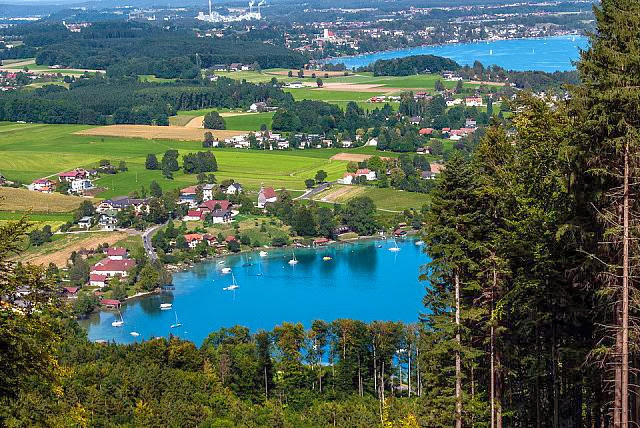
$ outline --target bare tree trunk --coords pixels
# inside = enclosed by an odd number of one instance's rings
[[[629,164],[629,143],[627,139],[625,143],[624,165],[624,185],[623,208],[623,261],[622,306],[622,336],[621,385],[620,389],[621,397],[621,427],[628,428],[629,406],[628,384],[629,378],[629,351],[628,347],[629,335],[629,265],[630,261],[629,256],[630,237],[629,226],[629,201],[630,203],[629,180],[630,171]]]
[[[411,346],[409,343],[408,350],[408,396],[411,397],[411,355],[412,349],[411,351]]]
[[[456,337],[457,348],[455,352],[455,372],[456,370],[455,391],[456,407],[455,414],[455,428],[462,428],[462,382],[461,359],[460,351],[461,343],[461,335],[460,331],[461,317],[460,310],[461,312],[460,303],[460,284],[459,275],[456,270],[454,281],[455,283],[455,311]]]
[[[377,385],[377,369],[376,354],[376,350],[375,337],[374,335],[373,346],[373,361],[374,381],[374,388],[377,394],[379,395],[379,393]]]

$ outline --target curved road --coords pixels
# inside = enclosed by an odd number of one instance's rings
[[[166,223],[164,224],[156,225],[149,228],[144,231],[142,235],[143,244],[145,251],[147,255],[151,261],[156,261],[158,258],[157,254],[154,249],[152,243],[152,237],[155,232],[162,227],[166,225]]]

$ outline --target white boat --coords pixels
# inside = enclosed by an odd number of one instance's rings
[[[236,282],[235,277],[232,273],[232,284],[228,286],[223,288],[224,291],[231,291],[235,290],[239,288],[239,286]]]
[[[124,324],[124,322],[121,314],[119,310],[118,313],[120,317],[120,319],[112,322],[111,325],[114,327],[122,327]]]
[[[221,269],[221,271],[223,274],[227,274],[232,272],[231,268],[227,267],[225,267]]]
[[[130,335],[134,337],[137,337],[141,335],[137,332],[133,331],[134,332],[130,332]]]
[[[177,316],[177,312],[175,312],[175,323],[170,326],[172,328],[176,328],[182,326],[182,325],[179,321]]]
[[[323,259],[323,261],[328,261],[332,260],[332,257],[328,256],[324,256]]]
[[[394,246],[390,248],[389,247],[389,251],[395,252],[399,252],[400,250],[400,249],[397,244],[397,242],[394,238]]]
[[[172,308],[172,303],[161,303],[160,305],[160,309],[163,310],[167,310]]]
[[[419,240],[414,243],[416,244],[414,245],[419,246],[424,244],[424,241],[420,240]]]
[[[267,257],[268,253],[265,251],[260,251],[259,253],[260,257]]]
[[[293,253],[293,258],[288,261],[288,262],[290,265],[294,265],[298,264],[298,261],[295,256],[295,253]]]

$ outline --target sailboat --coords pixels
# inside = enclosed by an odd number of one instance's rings
[[[221,271],[223,274],[227,274],[231,272],[231,268],[227,267],[225,267],[221,269]]]
[[[129,333],[131,334],[130,335],[134,337],[137,337],[141,335],[138,332],[134,331]]]
[[[235,290],[240,287],[239,286],[236,282],[235,277],[232,273],[232,284],[228,286],[223,288],[223,290],[227,291],[231,291]]]
[[[124,325],[124,322],[121,314],[119,310],[118,309],[118,313],[120,317],[120,319],[112,322],[111,325],[114,327],[120,327]]]
[[[177,312],[174,311],[175,315],[175,323],[170,326],[172,328],[176,328],[182,326],[178,319]]]
[[[259,253],[260,257],[265,257],[269,254],[265,251],[260,251]]]
[[[424,244],[424,241],[422,240],[417,240],[419,241],[415,241],[415,245],[418,246],[420,246]]]
[[[172,308],[172,303],[161,303],[160,305],[160,309],[163,310],[167,310]]]
[[[288,262],[290,265],[294,265],[298,264],[298,261],[295,256],[295,254],[293,251],[292,255],[293,253],[293,258],[288,261]]]
[[[332,257],[328,256],[324,256],[323,259],[323,261],[328,261],[332,260]]]
[[[394,238],[394,246],[390,248],[389,247],[389,251],[396,252],[400,251],[400,249],[397,244],[397,242]]]

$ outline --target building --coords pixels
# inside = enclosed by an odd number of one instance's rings
[[[140,214],[148,212],[149,208],[148,203],[148,199],[138,199],[122,196],[106,200],[100,203],[96,209],[98,213],[118,212],[125,209],[132,208],[136,214]]]
[[[421,178],[427,180],[431,180],[436,178],[436,173],[431,171],[422,171],[421,174]]]
[[[204,201],[207,201],[213,199],[213,195],[215,190],[215,185],[211,184],[205,184],[201,186],[202,192],[202,196]]]
[[[188,204],[189,206],[194,208],[197,207],[197,186],[190,186],[180,190],[180,193],[178,203],[181,204]]]
[[[79,168],[69,171],[58,174],[58,178],[60,182],[66,181],[70,183],[76,180],[85,179],[89,178],[89,172],[80,168]]]
[[[93,184],[90,179],[82,178],[80,179],[75,179],[70,182],[70,186],[69,193],[83,194],[87,190],[93,189]]]
[[[353,173],[345,173],[342,178],[341,178],[337,180],[338,184],[340,184],[351,185],[353,182],[354,177],[355,179],[355,174]]]
[[[271,187],[266,188],[262,187],[258,195],[258,208],[264,208],[267,203],[273,203],[277,201],[277,195],[274,189]]]
[[[262,102],[252,103],[248,111],[254,113],[267,111],[267,104],[264,102]]]
[[[204,212],[200,210],[189,210],[187,214],[183,217],[183,221],[200,221],[204,220]]]
[[[196,248],[198,244],[200,244],[203,240],[203,235],[202,235],[198,233],[194,233],[192,234],[188,234],[184,235],[185,241],[186,239],[187,244],[191,249]]]
[[[127,259],[128,257],[128,251],[126,248],[122,247],[110,247],[106,249],[105,253],[108,259],[115,260],[120,260]]]
[[[102,274],[91,274],[90,277],[89,281],[89,285],[92,286],[102,288],[106,286],[107,284],[107,276]]]
[[[116,309],[120,308],[121,304],[120,300],[114,299],[102,299],[101,301],[101,305],[108,309]]]
[[[28,187],[29,190],[34,191],[38,191],[44,193],[53,193],[55,189],[56,183],[50,180],[46,179],[39,179],[32,182]]]
[[[77,222],[78,226],[82,228],[89,229],[92,225],[92,217],[88,216],[84,216],[86,217],[83,217]]]
[[[136,265],[135,260],[129,259],[114,260],[109,258],[106,258],[96,263],[91,269],[90,274],[95,275],[104,275],[108,277],[113,277],[118,276],[124,278],[128,277],[130,272]]]
[[[366,177],[367,181],[377,180],[376,179],[376,172],[365,168],[366,169],[358,169],[355,174],[358,177],[362,177],[362,176]]]
[[[243,188],[241,184],[237,183],[233,183],[229,185],[225,191],[226,195],[231,195],[240,194],[243,190]]]
[[[465,105],[468,107],[479,107],[483,106],[483,101],[481,97],[468,97],[464,99]]]
[[[114,217],[109,215],[104,214],[100,216],[99,221],[98,223],[102,230],[108,231],[112,231],[115,230],[118,222],[117,218]]]
[[[200,204],[199,209],[205,212],[209,211],[222,210],[226,211],[230,209],[232,205],[230,201],[226,200],[209,200]]]
[[[419,130],[419,134],[424,136],[427,135],[432,135],[432,134],[434,130],[433,128],[422,128]]]

